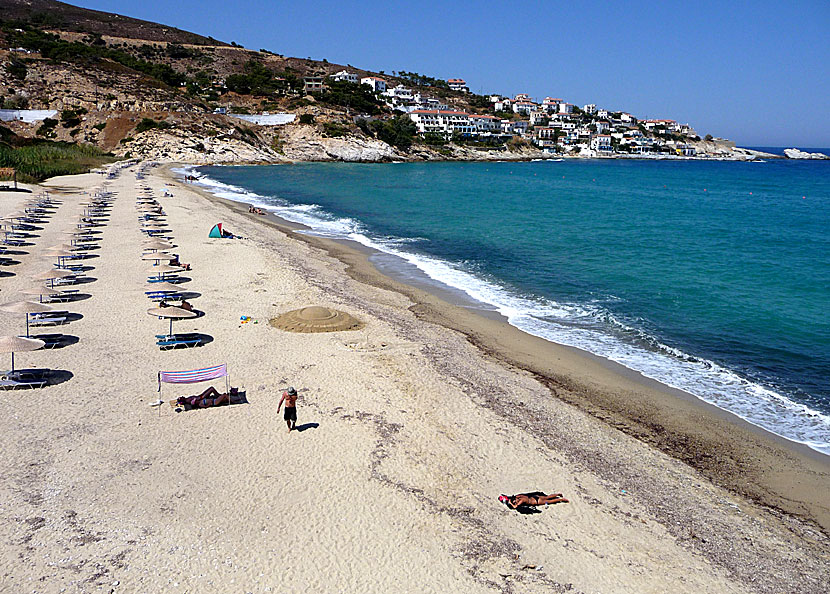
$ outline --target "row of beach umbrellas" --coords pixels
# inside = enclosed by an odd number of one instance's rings
[[[67,242],[52,246],[45,251],[45,255],[56,259],[54,267],[35,276],[34,280],[47,282],[19,292],[32,299],[21,300],[0,304],[0,310],[11,313],[16,313],[25,315],[26,336],[0,336],[0,353],[11,353],[11,374],[15,373],[14,362],[14,353],[38,350],[44,348],[46,341],[30,336],[30,316],[45,314],[56,311],[54,307],[43,301],[59,300],[67,294],[55,285],[78,276],[81,269],[79,265],[73,265],[68,262],[77,259],[85,259],[86,254],[101,238],[92,234],[92,228],[102,226],[106,223],[113,198],[113,194],[102,188],[93,195],[86,203],[82,204],[83,210],[74,230],[63,232],[67,237]],[[13,226],[28,225],[31,230],[34,223],[41,222],[53,213],[59,204],[47,196],[35,202],[27,203],[22,210],[7,217]]]

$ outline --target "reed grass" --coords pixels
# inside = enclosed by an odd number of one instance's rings
[[[73,143],[38,140],[24,146],[12,146],[6,143],[0,142],[0,167],[10,167],[16,169],[18,181],[29,183],[41,181],[50,177],[85,173],[100,165],[116,160],[94,146]]]

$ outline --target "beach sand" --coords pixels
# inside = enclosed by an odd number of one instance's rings
[[[19,592],[822,592],[830,579],[827,538],[828,478],[826,462],[574,351],[547,343],[377,275],[360,252],[336,243],[300,237],[285,227],[178,183],[172,198],[161,197],[167,174],[155,169],[147,180],[136,181],[133,166],[109,185],[118,195],[88,275],[95,280],[78,288],[91,297],[64,306],[84,317],[60,327],[33,331],[77,336],[78,342],[60,349],[17,354],[16,366],[66,370],[72,379],[44,389],[0,393],[0,592]],[[202,347],[161,352],[153,340],[168,324],[145,313],[151,304],[143,293],[149,264],[140,260],[142,236],[135,206],[138,188],[147,183],[165,208],[181,258],[193,266],[185,289],[200,294],[190,301],[205,316],[173,323],[175,331],[204,333],[213,339]],[[52,261],[43,253],[73,227],[86,193],[103,182],[100,175],[55,178],[46,184],[63,203],[0,281],[0,302],[15,300]],[[192,369],[227,362],[231,384],[243,390],[248,403],[178,413],[166,403],[158,409],[157,371]],[[360,331],[309,334],[288,333],[269,326],[270,317],[311,304],[344,310],[366,324]],[[571,503],[545,507],[539,514],[521,515],[497,502],[498,494],[534,491],[563,492]],[[289,384],[299,389],[298,431],[289,433],[275,406]],[[3,334],[22,333],[23,316],[0,313]],[[219,220],[241,239],[208,239],[208,230]],[[202,390],[201,386],[164,386],[164,401]],[[17,208],[26,197],[0,193],[0,216]]]

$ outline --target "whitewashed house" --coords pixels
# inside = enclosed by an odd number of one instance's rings
[[[598,118],[604,119],[608,119],[609,117],[609,113],[607,109],[598,109],[596,114]]]
[[[512,109],[514,113],[528,115],[536,108],[536,104],[532,102],[528,101],[517,101],[513,103]]]
[[[487,134],[498,133],[500,130],[500,121],[493,116],[487,115],[471,114],[469,117],[471,122],[475,127],[478,134]]]
[[[350,72],[346,70],[343,70],[335,74],[330,77],[335,81],[343,81],[352,83],[356,84],[359,82],[359,78],[357,74]]]
[[[583,111],[587,114],[593,115],[597,113],[597,106],[594,104],[588,104],[583,106]]]
[[[600,154],[604,153],[608,154],[613,152],[613,148],[610,135],[600,134],[592,137],[590,141],[590,148]]]
[[[466,83],[463,79],[448,79],[447,82],[450,89],[456,91],[467,93],[470,91]]]
[[[381,93],[387,90],[387,86],[386,81],[380,78],[371,76],[369,77],[365,77],[360,79],[360,84],[365,84],[371,87],[373,91]]]
[[[549,114],[545,111],[541,110],[537,110],[530,113],[530,125],[533,126],[542,125],[547,123],[549,119]]]
[[[415,110],[409,113],[409,117],[415,124],[419,134],[434,133],[439,134],[447,138],[451,137],[453,133],[457,132],[463,135],[472,135],[477,133],[475,124],[471,120],[470,115],[464,112],[452,111],[448,110],[444,111],[438,110]]]
[[[569,103],[561,103],[558,105],[559,111],[559,113],[565,114],[569,114],[573,113],[573,111],[574,105]]]

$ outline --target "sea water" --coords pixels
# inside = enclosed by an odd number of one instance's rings
[[[401,258],[400,262],[417,266],[424,274],[498,310],[515,326],[531,334],[603,356],[668,385],[683,390],[782,436],[830,455],[830,162],[771,160],[759,162],[587,160],[481,163],[312,164],[199,168],[202,183],[220,196],[258,205],[325,236],[351,239]]]

